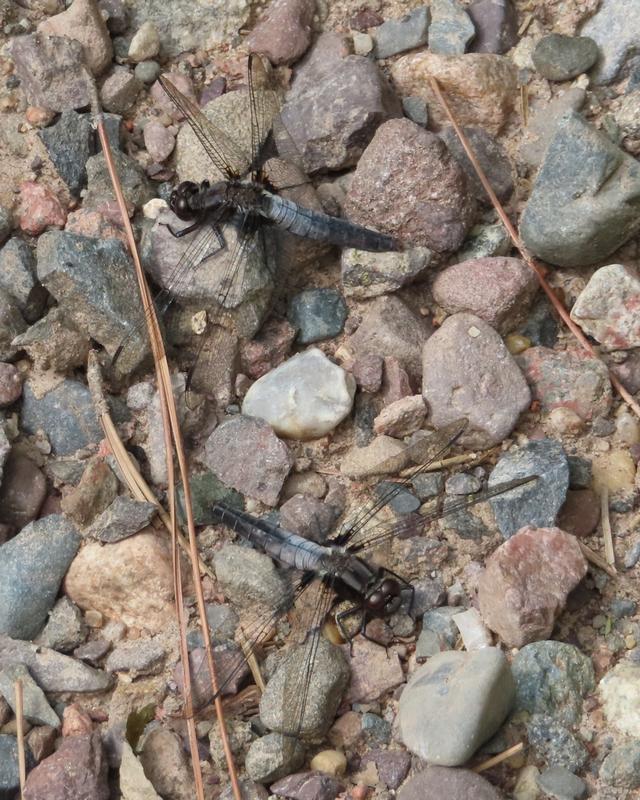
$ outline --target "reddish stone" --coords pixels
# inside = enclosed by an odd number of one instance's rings
[[[55,111],[44,107],[34,106],[30,106],[26,109],[25,118],[27,122],[35,127],[42,128],[48,126],[55,116]]]
[[[91,734],[94,727],[91,717],[78,703],[73,703],[65,707],[63,714],[62,735],[66,737]]]
[[[317,771],[311,771],[290,775],[270,785],[271,793],[281,797],[296,798],[314,798],[318,800],[326,800],[337,797],[345,788],[342,782],[327,774]]]
[[[93,209],[82,209],[72,212],[68,215],[65,230],[74,233],[98,239],[117,238],[126,246],[127,239],[123,229],[119,210],[108,207],[115,204],[108,204],[100,211]]]
[[[24,181],[20,187],[20,195],[18,215],[19,226],[25,233],[36,236],[51,226],[60,228],[64,227],[66,220],[66,212],[56,195],[49,187],[32,181]]]
[[[53,753],[55,742],[58,736],[56,729],[47,725],[34,727],[27,735],[27,744],[36,762],[39,762]]]
[[[411,382],[408,375],[394,356],[384,357],[384,369],[382,387],[382,396],[386,405],[390,405],[412,394]]]
[[[241,351],[241,362],[243,373],[254,379],[258,379],[285,360],[289,352],[296,335],[296,330],[287,320],[270,320],[263,327],[259,335],[252,340],[243,344]]]
[[[274,0],[269,6],[246,41],[251,52],[265,54],[274,65],[291,64],[303,55],[309,46],[311,39],[311,25],[315,9],[315,0]]]
[[[18,369],[12,364],[0,362],[0,406],[12,405],[20,396],[22,392],[22,380]]]
[[[368,353],[353,361],[352,373],[359,388],[363,391],[373,394],[379,390],[382,382],[382,375],[383,359],[381,355]]]
[[[397,796],[398,800],[424,800],[424,798],[445,798],[451,800],[503,800],[504,795],[486,779],[470,770],[435,766],[430,766],[426,769],[419,772],[403,785]]]
[[[594,532],[600,519],[600,501],[598,495],[590,489],[582,490],[569,490],[564,504],[559,514],[558,525],[561,529],[579,538],[585,537]]]
[[[36,518],[45,498],[47,491],[47,486],[45,476],[38,466],[30,459],[15,450],[9,456],[4,466],[3,480],[0,489],[0,521],[20,529]]]
[[[159,108],[169,114],[173,119],[178,120],[184,119],[184,116],[176,107],[157,80],[151,88],[151,96],[153,100]],[[163,77],[173,84],[183,95],[197,104],[197,101],[191,80],[185,73],[172,72],[170,73],[164,73]]]
[[[537,528],[527,525],[502,545],[487,559],[486,567],[478,583],[478,599],[480,612],[487,625],[500,636],[507,646],[520,647],[530,642],[550,638],[557,617],[566,603],[567,596],[585,576],[588,566],[575,537],[557,528]]]
[[[364,8],[356,13],[351,19],[350,22],[351,29],[363,32],[372,27],[380,26],[384,20],[376,11],[368,8]]]
[[[351,704],[378,700],[382,695],[400,685],[405,679],[398,655],[394,648],[385,649],[370,641],[356,639],[352,642],[353,648],[346,644],[343,649],[346,655],[350,655],[351,682],[344,702]]]
[[[240,685],[249,672],[249,668],[239,648],[222,645],[214,646],[214,660],[218,682],[224,695],[233,694],[237,692]],[[211,701],[213,697],[213,689],[208,666],[208,661],[205,650],[201,648],[195,648],[189,655],[193,701],[197,708],[201,708]],[[174,678],[180,693],[184,692],[184,684],[182,662],[179,661],[174,671]]]

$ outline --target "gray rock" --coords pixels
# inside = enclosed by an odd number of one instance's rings
[[[308,539],[321,543],[325,541],[339,515],[334,507],[307,494],[296,494],[285,502],[280,509],[280,523],[282,527],[289,531]]]
[[[529,442],[519,449],[510,451],[501,457],[491,475],[489,481],[489,487],[493,487],[503,482],[532,475],[539,476],[536,481],[514,491],[492,498],[490,502],[499,529],[506,540],[526,524],[541,527],[552,527],[560,509],[565,501],[569,483],[569,468],[566,456],[560,443],[551,439],[542,439]]]
[[[9,209],[3,206],[0,206],[0,244],[3,244],[9,236],[13,227],[11,213]]]
[[[509,157],[497,139],[482,128],[466,127],[463,130],[470,143],[474,153],[487,177],[493,190],[501,202],[506,203],[512,196],[514,189],[513,165]],[[476,199],[485,206],[492,204],[463,148],[459,138],[452,127],[448,126],[440,134],[448,149],[464,170],[469,188]]]
[[[101,637],[89,641],[82,645],[76,648],[73,652],[75,658],[90,664],[96,666],[109,651],[112,643]]]
[[[82,613],[78,607],[68,597],[64,596],[56,602],[50,613],[49,618],[43,630],[36,640],[38,644],[63,653],[71,652],[86,640],[87,630]]]
[[[149,524],[157,512],[157,507],[154,503],[137,501],[127,496],[118,496],[100,516],[95,519],[87,533],[93,538],[107,543],[119,541],[136,533]]]
[[[418,96],[406,96],[402,98],[402,105],[405,116],[415,123],[426,128],[428,123],[428,110],[427,105],[424,99]]]
[[[427,41],[429,30],[430,15],[428,6],[419,6],[400,19],[388,20],[373,30],[373,36],[375,44],[374,54],[377,59],[384,59],[415,48],[424,46]]]
[[[543,77],[553,81],[565,81],[577,76],[589,70],[597,60],[599,56],[599,51],[595,42],[587,37],[575,37],[558,34],[551,34],[541,38],[538,42],[532,55],[532,60],[537,71]]]
[[[591,460],[578,456],[567,456],[569,468],[569,484],[571,489],[590,489],[592,480],[592,464]]]
[[[637,52],[637,45],[640,35],[640,21],[634,0],[603,0],[595,14],[583,24],[580,30],[581,35],[591,37],[598,46],[601,56],[592,76],[593,81],[597,84],[608,83],[615,79],[631,57]]]
[[[42,689],[46,692],[97,692],[107,690],[112,682],[111,676],[103,671],[91,668],[73,658],[34,644],[0,635],[0,668],[15,664],[24,664]]]
[[[480,491],[482,484],[481,480],[476,476],[463,473],[458,473],[448,478],[445,484],[445,492],[450,495],[464,495]]]
[[[147,179],[144,171],[137,161],[118,150],[114,150],[112,154],[115,166],[119,176],[126,201],[137,208],[141,207],[147,202],[155,197],[155,191],[152,185]],[[103,152],[88,158],[86,165],[88,186],[83,201],[83,208],[88,209],[94,208],[101,210],[107,202],[114,202],[115,198]]]
[[[18,755],[18,747],[16,737],[8,734],[0,734],[0,797],[9,799],[14,797],[19,792],[20,786],[20,777]],[[27,769],[31,769],[34,765],[34,760],[29,748],[25,748],[26,753]]]
[[[129,257],[125,248],[119,240],[113,239],[100,240],[60,231],[49,231],[39,237],[37,250],[39,279],[55,298],[78,328],[100,343],[112,357],[126,338],[126,344],[116,363],[116,369],[123,374],[127,374],[138,366],[149,352],[143,313]],[[87,270],[86,264],[93,264],[92,270]]]
[[[100,92],[100,98],[104,109],[115,114],[124,115],[129,111],[135,102],[143,86],[130,69],[123,66],[115,66],[102,85]]]
[[[162,664],[166,656],[165,648],[158,642],[152,639],[141,639],[119,643],[109,655],[104,666],[109,672],[129,672],[135,676],[139,675],[156,674],[162,669]]]
[[[134,70],[134,75],[136,79],[142,83],[149,85],[155,82],[159,76],[162,70],[160,64],[152,60],[147,60],[137,64]]]
[[[543,298],[535,304],[529,312],[527,321],[518,332],[530,339],[533,345],[549,348],[553,348],[557,342],[558,336],[558,321],[556,313],[551,306],[547,299]]]
[[[104,19],[110,33],[115,35],[122,34],[126,31],[128,22],[126,9],[123,0],[98,0],[97,4]]]
[[[362,733],[367,743],[380,744],[388,744],[391,737],[391,723],[376,714],[370,712],[366,712],[362,715],[361,722]]]
[[[586,796],[587,792],[587,786],[585,782],[568,770],[562,767],[550,767],[542,772],[537,779],[537,783],[539,787],[543,792],[556,800],[578,800]]]
[[[30,639],[38,635],[44,626],[48,612],[54,603],[62,580],[79,547],[80,538],[74,526],[63,515],[51,515],[31,523],[12,539],[0,548],[0,632],[16,638]]]
[[[272,560],[264,554],[252,549],[228,543],[214,554],[214,563],[217,580],[226,597],[241,608],[257,603],[273,608],[288,597],[288,588],[285,580],[275,567]]]
[[[512,670],[516,685],[515,711],[525,711],[532,715],[539,714],[554,718],[565,726],[578,725],[582,717],[582,699],[595,688],[594,670],[590,659],[572,645],[555,641],[539,641],[526,645],[519,650],[512,661]]]
[[[228,605],[210,603],[206,605],[206,615],[211,635],[214,641],[221,641],[227,639],[233,639],[236,631],[239,620],[238,616],[234,610]]]
[[[429,29],[429,50],[434,53],[445,55],[463,55],[467,45],[475,34],[475,28],[464,7],[455,0],[432,0],[431,8],[432,20]]]
[[[245,759],[245,768],[249,776],[254,780],[261,783],[271,783],[298,770],[304,762],[305,754],[305,749],[299,740],[281,736],[280,734],[272,733],[253,741],[248,750]]]
[[[90,341],[88,335],[81,333],[65,316],[60,307],[53,307],[44,318],[39,320],[12,341],[14,345],[26,351],[39,369],[46,370],[50,369],[63,374],[69,370],[85,364],[90,345]]]
[[[20,679],[23,690],[23,709],[25,718],[30,722],[36,725],[49,725],[55,728],[60,727],[60,721],[57,715],[48,703],[43,691],[33,679],[24,664],[15,664],[3,667],[0,671],[0,693],[7,701],[15,713],[16,709],[15,686],[16,681]]]
[[[388,788],[394,790],[398,788],[402,783],[408,772],[411,765],[411,758],[409,754],[401,750],[373,749],[366,752],[361,758],[361,766],[364,767],[370,762],[374,763],[378,774],[383,784]]]
[[[91,149],[93,138],[93,131],[90,116],[86,114],[81,115],[72,110],[64,111],[55,124],[38,132],[58,173],[74,195],[78,195],[86,182],[86,163],[91,154]]]
[[[492,225],[477,225],[473,226],[464,242],[452,259],[452,263],[456,263],[490,257],[505,256],[510,252],[512,245],[511,240],[502,223]]]
[[[433,255],[427,247],[417,247],[401,252],[374,253],[353,249],[344,249],[341,258],[342,284],[345,296],[359,299],[364,299],[389,293],[424,277],[429,267]]]
[[[385,505],[397,515],[401,515],[413,513],[419,509],[421,502],[412,492],[393,483],[385,481],[380,481],[375,488],[375,492],[382,501],[386,499]]]
[[[411,478],[411,482],[415,492],[421,501],[423,501],[438,496],[443,492],[445,479],[443,472],[433,472],[429,473],[422,473]]]
[[[560,766],[575,772],[580,771],[589,760],[589,753],[579,739],[565,726],[552,717],[536,714],[531,718],[526,727],[529,744],[534,750],[538,758],[542,759],[552,766]]]
[[[487,741],[498,729],[510,711],[514,700],[515,688],[508,662],[500,650],[492,647],[469,653],[447,651],[433,656],[428,663],[416,670],[404,690],[400,699],[398,719],[403,742],[410,751],[432,764],[455,766],[466,762],[483,742]]]
[[[636,741],[616,746],[606,757],[600,767],[599,776],[601,781],[608,785],[630,790],[640,788],[640,742]]]
[[[21,426],[25,432],[34,434],[43,429],[48,438],[56,455],[68,455],[90,444],[99,442],[104,435],[97,420],[91,396],[87,387],[75,380],[66,380],[40,398],[36,397],[28,382],[24,384]]]
[[[210,471],[206,471],[190,477],[190,483],[192,506],[195,525],[206,525],[215,523],[217,518],[212,514],[212,509],[215,505],[220,503],[237,510],[244,510],[244,500],[241,494],[227,487]],[[184,492],[181,485],[178,489],[179,509],[182,517],[186,522],[186,516],[184,512]]]
[[[327,288],[305,290],[292,298],[288,313],[288,318],[292,325],[298,328],[298,334],[297,339],[300,344],[308,344],[338,336],[342,331],[347,315],[347,307],[341,294],[336,290]]]
[[[25,241],[17,237],[12,237],[2,248],[0,252],[0,288],[16,300],[19,310],[25,312],[30,294],[35,284],[35,260],[31,249]]]
[[[17,347],[13,345],[14,339],[26,329],[27,325],[18,308],[16,302],[11,296],[0,288],[0,360],[8,360],[13,359],[17,352]]]
[[[518,43],[518,22],[517,13],[512,0],[475,0],[466,8],[475,28],[475,36],[468,48],[468,52],[481,53],[492,53],[500,55],[505,53]]]
[[[531,167],[537,168],[542,162],[546,149],[556,133],[560,122],[568,111],[578,112],[584,105],[586,98],[586,91],[580,87],[574,86],[560,93],[547,102],[539,103],[533,106],[528,124],[525,130],[525,136],[519,148],[518,155],[521,160]]]
[[[4,425],[4,421],[0,419],[0,484],[2,483],[4,467],[11,450],[11,445],[7,437]]]
[[[638,211],[640,204],[640,170],[636,161],[613,144],[607,136],[596,129],[575,112],[568,112],[559,123],[557,131],[548,148],[521,220],[520,233],[526,246],[534,253],[550,263],[560,266],[586,266],[600,261],[617,249],[633,235],[640,225]]]
[[[459,635],[459,630],[453,619],[456,615],[461,613],[461,609],[457,607],[449,607],[445,606],[428,611],[422,616],[422,631],[416,647],[416,655],[419,651],[422,634],[432,634],[432,637],[424,637],[423,646],[427,644],[428,639],[431,639],[431,644],[436,644],[436,649],[432,652],[424,652],[423,657],[434,655],[441,651],[450,650],[454,648]]]

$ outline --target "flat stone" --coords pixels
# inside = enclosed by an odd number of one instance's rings
[[[598,686],[598,692],[600,696],[605,716],[611,726],[620,732],[636,739],[640,734],[640,718],[637,712],[640,702],[640,664],[627,661],[621,661],[605,674]]]
[[[422,395],[415,395],[400,399],[386,406],[374,420],[374,432],[378,435],[383,434],[399,438],[409,435],[422,427],[427,412]]]
[[[494,647],[470,653],[447,651],[434,655],[426,664],[415,671],[401,695],[399,709],[399,725],[403,742],[410,751],[432,764],[455,766],[465,763],[479,747],[499,729],[512,707],[515,695],[515,687],[509,664],[501,651]]]
[[[518,43],[518,22],[516,10],[511,0],[475,0],[466,8],[475,28],[475,36],[468,48],[468,52],[504,54]]]
[[[175,146],[175,135],[161,123],[155,120],[150,120],[145,126],[143,132],[145,146],[149,154],[154,162],[161,162],[166,160],[171,154]]]
[[[38,369],[46,370],[50,369],[63,374],[79,366],[85,366],[90,344],[89,337],[79,331],[65,316],[60,307],[53,307],[48,314],[13,339],[14,346],[24,349],[35,364]]]
[[[402,750],[398,750],[375,749],[367,751],[361,758],[361,768],[365,768],[368,763],[374,763],[378,775],[383,785],[390,789],[394,790],[399,788],[409,771],[411,760],[410,754]]]
[[[139,675],[154,674],[161,671],[163,662],[167,654],[165,648],[158,642],[152,639],[141,639],[119,643],[107,657],[105,668],[111,672],[126,672],[131,673],[133,678]]]
[[[135,76],[134,72],[123,66],[115,66],[111,71],[102,85],[100,92],[100,99],[103,107],[108,111],[115,114],[124,115],[130,111],[136,100],[142,88],[142,84]]]
[[[111,154],[122,185],[122,190],[127,204],[136,208],[144,206],[147,202],[155,197],[155,189],[148,179],[141,165],[133,158],[118,150],[113,149]],[[83,208],[88,209],[101,210],[114,207],[110,205],[116,201],[103,152],[99,152],[88,159],[86,164],[87,174],[87,189],[83,199]]]
[[[538,758],[553,766],[561,766],[569,770],[576,772],[581,770],[589,760],[589,753],[577,735],[552,717],[537,714],[532,716],[526,727],[529,744]]]
[[[513,430],[520,414],[529,406],[531,396],[523,376],[498,334],[485,322],[473,314],[459,313],[446,319],[439,329],[426,342],[423,349],[423,396],[430,410],[430,421],[436,427],[441,427],[463,417],[469,418],[469,427],[464,437],[485,446],[492,446],[499,442]]]
[[[89,460],[77,486],[61,499],[61,509],[78,524],[83,526],[91,523],[96,516],[101,515],[104,511],[115,499],[118,489],[118,481],[115,474],[104,459],[97,457]]]
[[[341,262],[341,278],[344,295],[358,299],[364,299],[389,293],[424,277],[430,265],[432,254],[427,247],[417,247],[401,252],[375,253],[347,248],[343,250]]]
[[[212,510],[215,505],[221,503],[228,507],[238,510],[244,511],[244,499],[238,492],[225,486],[212,472],[207,471],[190,477],[190,484],[193,516],[196,525],[203,525],[214,524],[217,519]],[[179,511],[182,517],[186,522],[186,514],[184,508],[184,495],[183,486],[178,486]]]
[[[430,19],[430,10],[428,6],[420,6],[399,19],[391,19],[376,27],[373,32],[375,47],[375,58],[384,59],[415,48],[424,46],[427,42]]]
[[[145,773],[155,788],[162,796],[174,800],[191,800],[195,791],[192,771],[187,761],[180,737],[170,729],[163,727],[155,727],[145,737],[139,757]]]
[[[254,740],[248,749],[245,759],[245,768],[249,776],[256,781],[270,784],[294,772],[303,765],[305,758],[305,747],[296,739],[289,740],[278,734],[272,733]]]
[[[260,604],[274,608],[282,599],[287,597],[288,589],[285,579],[276,569],[271,559],[263,553],[233,544],[226,544],[213,555],[217,579],[224,594],[232,602],[242,608],[252,604]]]
[[[155,790],[152,784],[146,776],[142,765],[134,753],[129,743],[125,740],[122,747],[122,754],[118,778],[119,778],[119,788],[124,798],[135,798],[135,800],[162,800]]]
[[[593,39],[598,46],[601,56],[591,77],[596,84],[610,83],[618,74],[637,50],[637,44],[640,33],[640,21],[634,12],[635,8],[633,0],[604,0],[599,6],[597,12],[581,26],[580,33]]]
[[[463,55],[467,45],[475,34],[475,28],[464,7],[455,0],[433,0],[431,7],[432,19],[428,29],[429,50],[434,53],[442,55]]]
[[[298,328],[298,334],[297,338],[300,344],[308,344],[337,336],[342,332],[347,316],[347,307],[341,294],[333,289],[308,289],[293,297],[288,312],[288,318],[292,325]]]
[[[508,646],[517,647],[550,636],[557,618],[565,605],[567,596],[586,574],[587,564],[576,539],[557,528],[537,528],[528,524],[503,544],[487,559],[485,571],[481,575],[478,586],[479,610],[486,624],[499,635]]]
[[[450,800],[466,800],[471,797],[475,800],[503,800],[504,795],[488,781],[476,773],[470,770],[458,769],[436,766],[430,766],[415,775],[406,782],[398,793],[398,800],[421,800],[426,797],[441,797]]]
[[[14,298],[21,312],[26,311],[30,295],[34,287],[36,266],[32,250],[24,240],[18,237],[12,237],[5,243],[0,252],[0,288]]]
[[[334,507],[311,496],[302,494],[296,494],[285,502],[280,508],[280,522],[282,527],[291,532],[322,544],[333,527],[338,515]]]
[[[63,12],[50,17],[42,21],[38,26],[38,33],[47,36],[65,37],[79,42],[82,47],[84,61],[94,76],[102,74],[112,60],[113,54],[113,49],[110,36],[97,4],[94,0],[74,0],[72,4]]]
[[[343,456],[340,467],[341,474],[351,478],[359,478],[397,472],[404,468],[409,463],[409,454],[405,445],[396,439],[385,435],[374,438],[369,445],[362,447],[353,447]]]
[[[129,46],[129,50],[128,55],[131,60],[137,63],[153,58],[159,54],[160,48],[160,40],[157,28],[152,21],[147,21],[140,26],[134,35]]]
[[[30,180],[20,183],[20,193],[18,211],[18,225],[21,230],[31,236],[38,236],[48,228],[64,228],[67,216],[66,209],[57,193],[49,185]]]
[[[106,543],[114,542],[133,535],[149,524],[157,512],[157,506],[152,503],[138,501],[126,496],[118,496],[94,521],[89,532],[90,537]]]
[[[18,534],[0,548],[2,555],[0,562],[0,633],[16,638],[33,639],[43,628],[48,612],[54,604],[62,580],[79,547],[80,538],[73,524],[61,515],[50,515],[28,525]]]
[[[555,33],[540,38],[532,54],[532,59],[538,73],[549,80],[554,81],[564,81],[575,77],[589,70],[599,58],[599,49],[595,42],[588,37],[574,37]]]
[[[247,39],[247,43],[251,52],[261,53],[267,56],[274,65],[291,64],[304,54],[311,41],[311,25],[315,9],[315,0],[276,0],[261,17]]]
[[[601,261],[632,237],[638,228],[637,204],[640,193],[640,174],[635,160],[615,145],[603,132],[599,131],[576,112],[567,112],[558,124],[556,132],[547,149],[520,222],[520,234],[525,244],[533,253],[549,263],[560,266],[587,266]]]
[[[561,766],[556,766],[548,768],[542,772],[538,778],[537,782],[540,789],[555,800],[577,800],[586,796],[587,790],[587,786],[584,781],[570,771]]]

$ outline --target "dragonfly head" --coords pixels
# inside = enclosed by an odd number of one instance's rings
[[[186,221],[193,219],[195,213],[192,204],[193,197],[199,193],[199,187],[196,183],[189,181],[183,181],[172,191],[169,202],[169,205],[174,214],[181,220]]]
[[[396,579],[387,577],[380,583],[376,587],[373,592],[367,596],[366,603],[367,609],[379,615],[391,615],[399,609],[401,604],[401,588],[399,583]]]

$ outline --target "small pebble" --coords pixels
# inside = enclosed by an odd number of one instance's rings
[[[134,75],[137,80],[147,85],[153,84],[159,76],[161,72],[161,66],[155,61],[142,61],[137,64],[134,70]]]
[[[553,81],[563,81],[568,80],[588,70],[598,59],[599,51],[595,42],[587,37],[574,37],[558,34],[551,34],[540,39],[533,53],[532,59],[537,71],[544,77]]]

